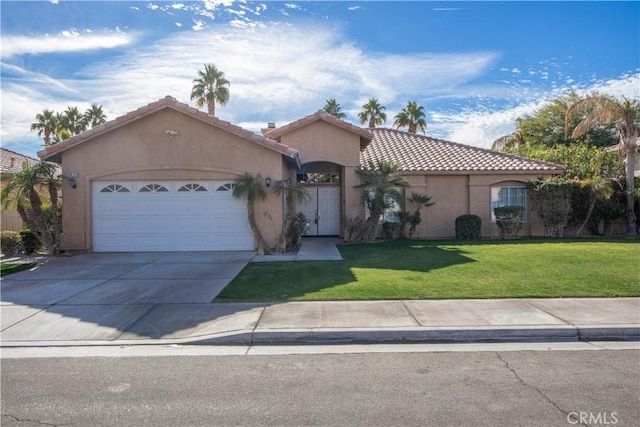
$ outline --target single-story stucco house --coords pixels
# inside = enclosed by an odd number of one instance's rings
[[[463,213],[481,216],[483,237],[495,237],[500,233],[492,220],[492,206],[518,204],[527,207],[525,184],[529,179],[562,174],[565,169],[561,166],[391,129],[367,129],[358,127],[323,112],[318,112],[278,128],[272,124],[259,135],[184,104],[169,96],[52,146],[39,153],[40,158],[60,163],[65,176],[77,177],[72,188],[68,179],[63,182],[63,226],[62,249],[69,251],[156,251],[255,250],[256,244],[247,219],[246,202],[232,197],[233,181],[244,173],[258,174],[272,182],[289,178],[303,182],[313,199],[300,209],[310,221],[309,236],[343,236],[348,219],[366,214],[356,169],[372,158],[399,162],[411,186],[404,190],[408,198],[412,192],[430,195],[435,205],[423,210],[423,221],[415,233],[418,238],[446,238],[455,236],[455,218]],[[256,205],[257,224],[269,244],[276,244],[286,207],[282,195],[269,191],[267,198]],[[528,209],[521,235],[544,235],[543,226],[534,213]]]

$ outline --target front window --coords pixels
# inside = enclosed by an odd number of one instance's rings
[[[493,187],[491,190],[491,217],[492,223],[496,222],[494,211],[494,208],[508,206],[520,206],[523,210],[523,222],[527,222],[526,195],[526,191],[525,187]]]
[[[393,197],[387,196],[385,198],[385,203],[387,206],[384,211],[383,215],[381,215],[379,222],[387,222],[400,223],[399,215],[400,209],[400,205]],[[369,217],[370,211],[368,207],[365,202],[365,217]],[[370,193],[372,196],[372,192],[370,189]],[[395,189],[398,191],[401,189]]]

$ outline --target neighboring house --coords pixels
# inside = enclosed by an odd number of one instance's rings
[[[561,166],[389,129],[362,129],[321,111],[279,128],[271,126],[260,136],[181,103],[170,97],[165,98],[50,147],[39,153],[41,158],[61,163],[65,174],[77,173],[77,188],[72,188],[66,180],[63,185],[63,223],[62,250],[135,251],[254,250],[255,241],[248,223],[246,201],[233,199],[232,192],[235,179],[245,172],[261,175],[272,182],[288,178],[304,182],[312,197],[311,202],[300,208],[310,220],[309,235],[342,236],[348,219],[366,215],[356,169],[369,159],[398,161],[412,186],[404,190],[408,198],[412,192],[428,194],[436,204],[423,210],[424,219],[416,234],[420,238],[453,237],[455,217],[469,213],[480,215],[483,221],[482,236],[498,236],[498,229],[492,222],[492,207],[504,204],[519,204],[527,207],[526,182],[531,178],[563,174]],[[256,204],[256,220],[267,242],[274,245],[280,232],[285,207],[282,196],[269,191],[268,198]],[[543,235],[543,227],[539,219],[527,209],[528,213],[521,235]]]
[[[12,175],[21,171],[24,163],[31,165],[39,163],[39,160],[1,147],[0,164],[1,162],[0,172],[1,176],[0,185],[0,189],[5,187],[10,180]],[[1,207],[1,217],[0,219],[1,229],[5,231],[18,231],[24,228],[24,224],[17,211],[15,205],[11,204],[7,208]],[[57,174],[61,174],[61,169],[59,169]],[[45,190],[42,194],[46,194]]]

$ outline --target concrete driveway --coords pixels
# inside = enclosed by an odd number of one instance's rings
[[[2,341],[113,340],[125,335],[131,338],[157,338],[181,330],[196,328],[204,316],[209,322],[225,315],[211,301],[247,264],[255,255],[254,251],[234,252],[160,253],[133,253],[85,254],[67,258],[53,258],[37,269],[13,274],[1,280],[0,311]],[[180,319],[164,316],[162,311],[172,305],[171,313],[191,314]],[[155,321],[145,326],[144,319],[147,315]],[[198,310],[203,311],[200,316],[196,316]]]

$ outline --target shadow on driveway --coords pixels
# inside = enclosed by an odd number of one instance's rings
[[[0,306],[2,341],[57,341],[165,338],[178,338],[245,328],[255,325],[265,304],[210,304],[215,297],[246,265],[255,256],[254,252],[240,251],[233,252],[85,254],[67,258],[52,258],[38,269],[13,274],[1,280],[1,301]]]

